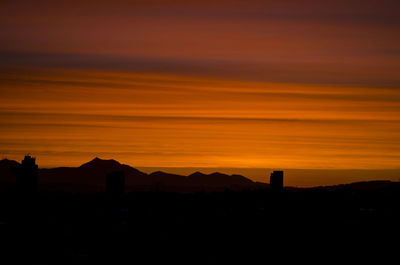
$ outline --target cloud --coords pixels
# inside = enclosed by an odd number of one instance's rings
[[[388,69],[384,73],[381,66],[368,65],[364,66],[331,64],[327,63],[293,62],[280,63],[276,62],[255,63],[245,62],[203,60],[187,60],[159,58],[139,57],[87,54],[76,54],[21,52],[0,52],[0,67],[6,72],[12,73],[21,69],[25,72],[36,68],[48,68],[107,71],[114,72],[136,72],[170,74],[239,80],[288,83],[356,85],[382,87],[400,87],[400,77],[396,73],[396,68]]]

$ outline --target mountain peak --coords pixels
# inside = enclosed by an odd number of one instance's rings
[[[198,171],[197,171],[193,173],[188,176],[189,177],[202,177],[206,175]]]
[[[4,158],[0,160],[0,162],[7,162],[12,161],[16,162],[18,161],[7,159],[9,158]]]
[[[153,172],[148,175],[153,176],[167,174],[169,174],[162,171],[156,171],[154,172]]]
[[[118,166],[122,165],[117,161],[112,159],[107,160],[98,158],[99,157],[95,157],[95,158],[88,162],[81,165],[80,168],[85,167],[102,167],[106,166],[107,167],[114,166]]]
[[[16,161],[7,159],[7,158],[0,160],[0,165],[3,166],[16,166],[20,164],[21,163],[19,163]]]
[[[211,176],[216,177],[221,176],[228,176],[228,175],[218,172],[214,172],[208,175]]]
[[[7,159],[4,159],[0,160],[0,181],[11,181],[15,180],[15,178],[13,174],[13,169],[20,165],[21,164],[16,161]]]

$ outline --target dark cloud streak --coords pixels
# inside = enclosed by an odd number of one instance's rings
[[[381,70],[381,66],[363,66],[356,67],[352,66],[348,67],[329,63],[317,63],[303,62],[281,63],[277,62],[261,63],[219,61],[183,60],[176,59],[172,60],[160,58],[115,56],[109,55],[80,54],[0,52],[0,68],[5,72],[28,71],[25,69],[44,68],[75,69],[88,70],[106,70],[112,72],[127,72],[131,71],[138,72],[160,73],[222,78],[251,81],[314,84],[334,84],[389,87],[400,87],[400,75],[395,75],[391,73],[384,75],[376,71]]]

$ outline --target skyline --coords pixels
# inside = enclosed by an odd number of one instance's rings
[[[174,174],[184,176],[188,176],[194,173],[211,174],[216,173],[230,175],[240,175],[253,181],[254,182],[269,183],[269,177],[271,172],[279,170],[283,170],[285,175],[284,181],[284,185],[288,187],[310,188],[325,186],[325,187],[345,184],[358,183],[372,181],[387,181],[396,182],[400,181],[400,169],[373,170],[359,169],[293,169],[271,168],[241,168],[207,167],[138,167],[117,161],[113,159],[104,159],[96,157],[88,161],[83,161],[79,165],[66,167],[54,166],[56,167],[44,167],[39,164],[39,169],[43,170],[60,169],[67,169],[79,168],[88,164],[93,163],[105,162],[106,164],[110,162],[118,164],[122,166],[128,166],[147,174],[163,172],[167,174]],[[5,165],[12,163],[20,163],[20,161],[10,160],[0,160]],[[37,157],[33,158],[37,161]]]
[[[39,158],[40,167],[75,166],[94,157],[112,158],[135,167],[232,168],[329,169],[400,170],[400,91],[399,4],[395,1],[306,1],[279,3],[275,1],[163,1],[121,1],[103,1],[34,1],[2,1],[0,11],[0,94],[0,157],[19,161],[24,154],[30,153]]]

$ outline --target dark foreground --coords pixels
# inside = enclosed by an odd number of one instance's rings
[[[171,262],[175,264],[223,264],[230,263],[253,264],[267,263],[277,259],[282,262],[293,261],[315,261],[322,263],[334,260],[378,261],[382,264],[395,263],[399,249],[400,209],[400,186],[396,183],[368,187],[343,186],[331,188],[271,190],[267,189],[261,190],[236,192],[194,193],[190,194],[145,192],[129,193],[121,198],[109,198],[105,193],[89,194],[72,194],[38,193],[32,196],[19,196],[11,189],[2,188],[0,206],[1,264],[157,264]]]

